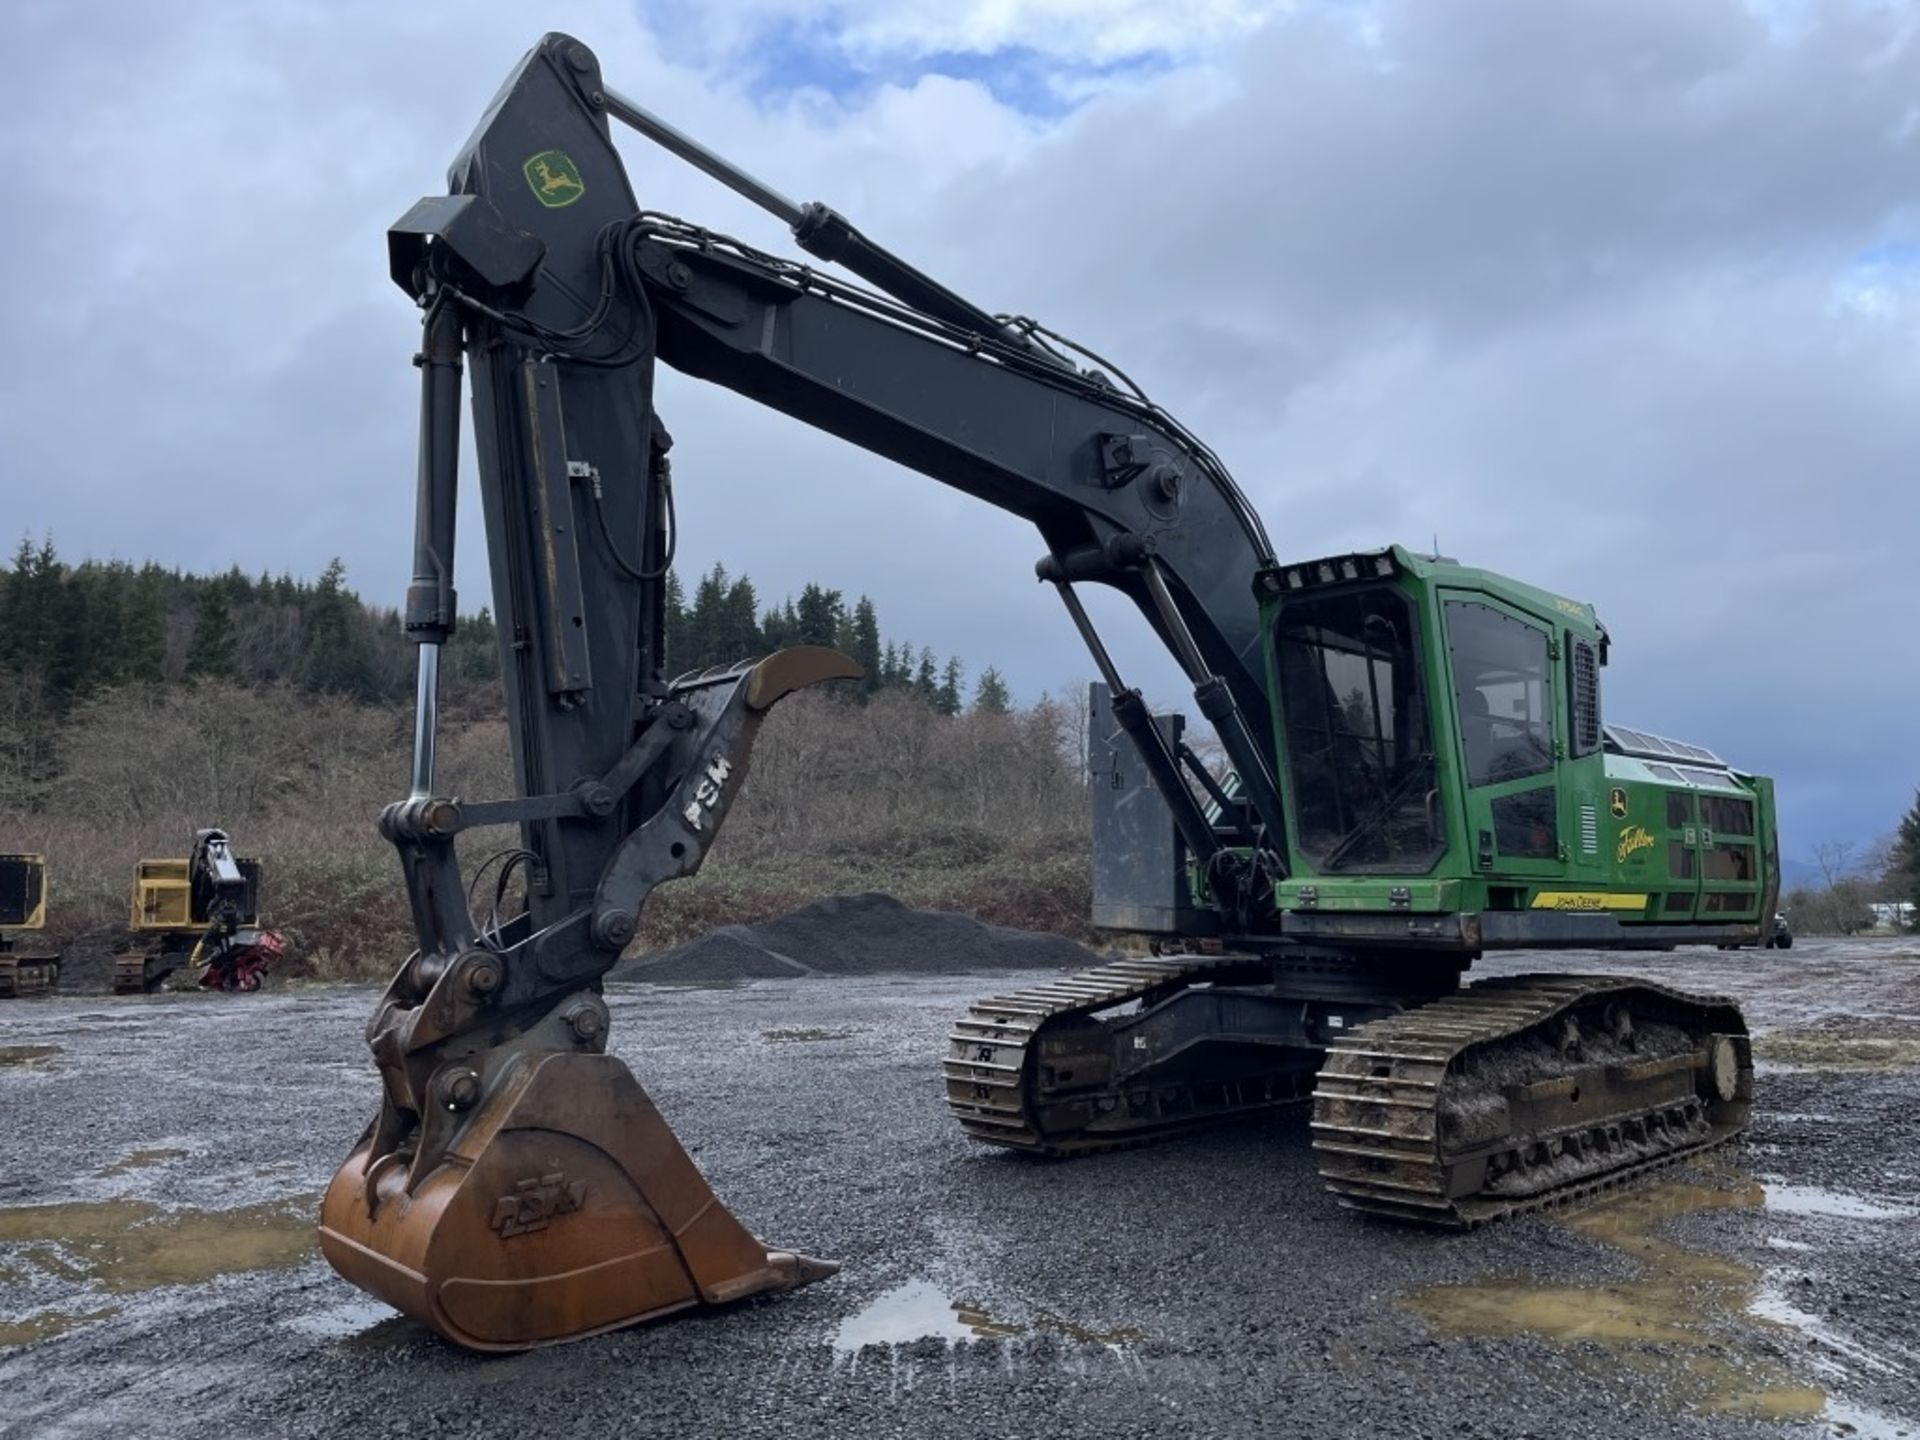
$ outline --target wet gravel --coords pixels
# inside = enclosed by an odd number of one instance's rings
[[[285,1252],[250,1232],[306,1213],[378,1098],[361,1036],[372,989],[293,989],[250,997],[55,998],[0,1006],[0,1207],[90,1206],[63,1240],[56,1211],[38,1238],[12,1240],[0,1208],[0,1345],[0,1397],[0,1435],[573,1436],[1433,1436],[1900,1435],[1920,1414],[1920,1071],[1885,1045],[1854,1066],[1851,1038],[1920,1039],[1920,953],[1904,942],[1803,943],[1792,952],[1510,959],[1482,969],[1626,969],[1740,997],[1761,1037],[1760,1098],[1751,1140],[1683,1178],[1771,1200],[1695,1210],[1659,1224],[1660,1241],[1752,1269],[1752,1285],[1718,1283],[1702,1334],[1681,1346],[1449,1332],[1410,1308],[1409,1297],[1490,1280],[1617,1289],[1647,1279],[1664,1252],[1609,1243],[1558,1218],[1529,1218],[1470,1235],[1431,1235],[1353,1218],[1320,1193],[1300,1112],[1148,1149],[1059,1165],[1000,1155],[965,1143],[944,1116],[937,1062],[948,1022],[974,994],[1024,983],[1024,974],[774,979],[711,987],[613,985],[614,1048],[631,1063],[727,1202],[767,1241],[847,1261],[841,1276],[796,1293],[518,1357],[481,1359],[449,1347],[359,1296],[300,1243]],[[155,1206],[147,1226],[227,1215],[232,1243],[199,1238],[152,1277],[139,1268],[147,1251],[98,1235],[113,1199]],[[1800,1397],[1798,1417],[1717,1413],[1697,1378],[1727,1371]],[[1815,1036],[1790,1067],[1767,1063],[1767,1034]]]

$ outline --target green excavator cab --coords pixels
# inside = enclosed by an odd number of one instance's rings
[[[1288,795],[1288,876],[1274,888],[1274,923],[1290,937],[1474,951],[1512,947],[1758,944],[1777,889],[1778,851],[1771,781],[1734,769],[1708,749],[1603,721],[1601,680],[1609,639],[1590,607],[1499,575],[1397,548],[1280,567],[1261,576],[1275,742]]]

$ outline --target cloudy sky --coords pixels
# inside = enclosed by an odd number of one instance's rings
[[[1920,6],[1847,0],[1458,0],[1183,0],[562,0],[539,6],[454,0],[255,0],[231,4],[11,0],[0,19],[0,125],[11,153],[0,266],[10,278],[0,362],[0,536],[51,531],[64,553],[315,574],[336,553],[367,596],[398,603],[409,571],[416,317],[385,276],[384,229],[444,171],[499,82],[544,25],[589,41],[612,83],[794,196],[822,199],[987,308],[1031,313],[1109,354],[1218,449],[1262,510],[1283,558],[1400,541],[1513,573],[1597,605],[1616,642],[1606,690],[1612,718],[1699,741],[1781,780],[1788,855],[1888,830],[1920,781]],[[670,377],[660,401],[675,436],[684,572],[722,560],[776,599],[812,577],[874,598],[891,633],[1003,669],[1025,697],[1078,682],[1090,669],[1056,603],[1031,580],[1039,542],[1023,525],[731,396]],[[622,141],[641,201],[791,251],[778,224],[632,136]],[[1129,614],[1103,606],[1126,665],[1169,701],[1181,692]],[[463,530],[463,599],[486,600],[478,531]]]

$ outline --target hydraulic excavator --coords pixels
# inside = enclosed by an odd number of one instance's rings
[[[998,1146],[1059,1156],[1133,1144],[1311,1096],[1315,1153],[1335,1198],[1365,1212],[1463,1226],[1587,1192],[1728,1139],[1746,1125],[1753,1067],[1738,1008],[1641,980],[1557,974],[1460,983],[1471,961],[1490,950],[1757,945],[1778,884],[1772,786],[1700,748],[1602,722],[1600,676],[1610,642],[1588,604],[1400,547],[1285,564],[1221,459],[1112,365],[1032,320],[987,313],[884,249],[829,207],[791,202],[612,89],[585,44],[551,33],[523,59],[452,166],[447,194],[421,200],[389,232],[390,274],[424,311],[414,573],[403,614],[419,658],[411,791],[379,819],[402,860],[419,944],[388,986],[368,1030],[385,1097],[322,1202],[321,1246],[342,1275],[473,1349],[520,1349],[819,1279],[837,1267],[761,1243],[721,1205],[608,1040],[600,979],[632,939],[651,888],[697,869],[746,776],[753,737],[769,708],[797,688],[858,673],[836,652],[806,648],[674,679],[663,638],[674,533],[669,436],[652,403],[656,364],[713,382],[1031,521],[1045,546],[1036,571],[1063,603],[1094,661],[1095,921],[1150,938],[1153,953],[980,1003],[956,1024],[945,1061],[948,1106],[968,1133]],[[462,366],[470,366],[478,467],[519,794],[474,802],[442,794],[435,779],[438,656],[454,625],[453,548]],[[617,120],[786,221],[798,246],[864,286],[641,206],[611,139]],[[1223,778],[1123,680],[1081,600],[1090,583],[1131,600],[1185,673],[1231,767]],[[474,918],[455,848],[466,829],[518,823],[499,865],[524,879],[524,913]]]

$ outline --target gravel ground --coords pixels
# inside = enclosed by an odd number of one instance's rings
[[[846,1261],[842,1275],[793,1294],[513,1358],[475,1358],[431,1338],[335,1279],[310,1245],[317,1193],[374,1108],[378,1088],[360,1036],[374,991],[322,987],[246,997],[59,998],[0,1006],[0,1348],[0,1436],[286,1435],[793,1436],[1603,1436],[1902,1435],[1920,1414],[1920,951],[1900,942],[1804,942],[1792,952],[1507,959],[1484,970],[1629,968],[1742,998],[1761,1037],[1760,1103],[1749,1142],[1590,1209],[1446,1237],[1348,1217],[1318,1190],[1300,1112],[1144,1150],[1058,1165],[992,1153],[963,1142],[944,1114],[937,1065],[947,1024],[969,998],[1031,976],[798,977],[712,987],[610,986],[615,1041],[733,1209],[767,1241]]]

